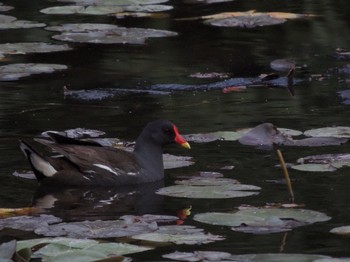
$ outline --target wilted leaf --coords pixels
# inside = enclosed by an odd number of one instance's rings
[[[310,210],[302,209],[269,208],[246,208],[233,213],[222,213],[212,212],[197,214],[193,217],[196,221],[209,224],[231,226],[232,230],[259,234],[264,233],[279,232],[288,231],[295,227],[303,226],[314,223],[327,221],[332,218],[322,213]]]
[[[34,207],[26,207],[24,208],[0,208],[0,218],[4,218],[18,216],[31,215],[35,214],[39,212],[39,209],[38,209]]]
[[[252,10],[245,12],[228,12],[211,15],[199,17],[191,18],[179,19],[182,20],[190,20],[203,19],[205,24],[224,27],[238,27],[253,28],[259,26],[266,26],[280,24],[285,22],[289,19],[299,19],[304,18],[313,17],[313,15],[305,14],[298,14],[279,12],[269,12],[263,13]]]
[[[23,63],[19,63],[17,64],[12,64],[1,66],[0,67],[0,81],[14,81],[19,79],[20,78],[29,76],[34,74],[51,73],[55,71],[62,70],[64,70],[68,68],[67,66],[58,64],[45,64]]]
[[[134,239],[149,241],[156,242],[162,242],[180,244],[194,245],[203,244],[219,241],[225,239],[221,236],[215,235],[208,233],[204,233],[202,229],[197,228],[193,226],[174,225],[172,226],[162,226],[155,232],[137,235],[131,237]]]

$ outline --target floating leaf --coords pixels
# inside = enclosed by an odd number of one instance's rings
[[[228,260],[230,259],[232,255],[231,254],[226,252],[208,251],[204,251],[184,252],[180,252],[176,251],[176,252],[164,255],[162,256],[165,258],[181,261],[217,261]]]
[[[178,34],[172,31],[151,29],[135,28],[131,28],[119,27],[115,25],[103,24],[90,24],[87,23],[83,24],[65,24],[61,26],[57,26],[47,27],[44,29],[51,31],[59,31],[63,33],[53,36],[54,39],[63,41],[85,43],[94,43],[115,44],[119,43],[126,44],[145,44],[146,39],[150,38],[159,37],[168,37],[175,36]]]
[[[170,226],[162,226],[155,232],[137,235],[132,237],[133,239],[149,241],[156,242],[162,242],[180,244],[194,245],[203,244],[219,241],[225,239],[221,236],[215,235],[208,233],[204,233],[202,229],[197,228],[193,226],[188,226],[180,225],[182,226],[175,225]]]
[[[3,262],[11,262],[12,260],[12,258],[16,251],[16,242],[17,241],[13,240],[12,241],[0,244],[0,261]]]
[[[337,170],[338,169],[334,166],[329,164],[315,164],[309,163],[311,164],[306,164],[292,165],[291,168],[299,171],[314,172],[333,172]]]
[[[21,230],[26,231],[33,231],[39,228],[46,228],[51,224],[61,222],[61,219],[51,215],[45,215],[43,214],[37,217],[29,216],[22,216],[12,217],[1,219],[0,220],[0,230],[5,228],[9,228]]]
[[[344,138],[350,138],[350,127],[344,126],[338,126],[336,127],[328,127],[313,129],[308,130],[303,133],[307,136],[316,137],[325,137]]]
[[[255,262],[279,262],[283,261],[287,262],[288,261],[309,262],[315,262],[320,260],[318,259],[331,259],[331,257],[321,255],[305,254],[273,253],[270,253],[266,254],[252,254],[236,255],[232,255],[231,259],[234,261]]]
[[[273,70],[285,72],[288,72],[296,66],[294,62],[290,60],[284,59],[277,59],[270,62],[270,66]]]
[[[350,166],[350,154],[323,154],[321,155],[314,155],[301,158],[300,157],[297,161],[298,165],[293,165],[291,166],[292,168],[300,171],[317,172],[332,172],[344,166]]]
[[[340,226],[342,227],[337,227],[332,229],[331,231],[330,229],[330,232],[335,234],[346,235],[350,234],[350,226]]]
[[[59,0],[62,2],[72,2],[77,4],[78,5],[85,5],[83,6],[92,5],[104,5],[102,6],[109,5],[129,6],[132,5],[148,5],[159,4],[164,3],[169,1],[167,0]]]
[[[46,131],[41,134],[45,137],[48,137],[48,133],[52,132],[57,133],[63,136],[70,137],[68,138],[73,138],[77,139],[82,138],[85,136],[91,137],[95,138],[105,134],[105,132],[103,131],[90,129],[82,128],[77,128],[73,129],[70,129],[59,132],[57,131]]]
[[[187,180],[177,181],[178,185],[175,185],[159,189],[156,193],[161,195],[165,195],[174,197],[191,198],[214,199],[220,199],[251,196],[259,194],[258,190],[261,188],[251,185],[246,185],[238,183],[237,180],[220,178],[212,178],[198,177]]]
[[[74,14],[95,15],[103,15],[112,14],[125,11],[122,7],[118,6],[54,6],[56,7],[51,7],[40,10],[41,13],[48,14],[55,14],[64,15]]]
[[[163,154],[163,158],[164,166],[165,169],[171,169],[175,168],[186,167],[194,164],[193,158],[188,156],[178,156],[167,154]]]
[[[232,230],[259,234],[264,233],[279,232],[288,231],[295,227],[303,226],[309,224],[327,221],[331,218],[322,213],[310,210],[302,209],[269,208],[246,208],[233,213],[223,213],[211,212],[194,215],[194,220],[199,222],[217,225],[231,226]]]
[[[19,63],[17,64],[12,64],[1,66],[0,67],[0,81],[14,81],[19,79],[20,78],[29,76],[34,74],[51,73],[55,71],[62,70],[64,70],[68,68],[67,66],[58,64],[45,64],[23,63]]]
[[[25,42],[21,43],[10,43],[0,44],[0,56],[17,54],[36,53],[44,53],[55,52],[71,50],[73,48],[71,48],[67,45],[57,45],[39,42]]]
[[[68,261],[74,257],[74,261],[92,261],[92,259],[100,258],[108,258],[150,250],[153,248],[139,246],[123,243],[100,243],[94,240],[64,238],[58,237],[56,238],[46,238],[18,241],[17,246],[17,251],[26,248],[40,247],[38,250],[34,252],[33,257],[40,258],[51,259],[55,261]]]
[[[33,207],[27,207],[23,208],[0,208],[0,218],[3,218],[17,216],[30,215],[38,213],[39,211],[37,208]]]
[[[277,262],[286,261],[311,262],[315,262],[320,260],[318,259],[330,259],[330,257],[320,255],[298,254],[288,254],[280,253],[272,254],[274,253],[266,254],[255,254],[233,255],[227,252],[207,251],[181,252],[176,251],[176,252],[164,255],[162,257],[182,261],[226,261],[249,262]]]
[[[17,18],[12,16],[2,15],[0,13],[0,30],[3,29],[11,29],[28,28],[43,27],[47,25],[45,24],[32,21],[21,20],[17,20]]]
[[[4,4],[0,2],[0,12],[5,12],[13,9],[15,8],[11,6],[7,6],[3,5]]]

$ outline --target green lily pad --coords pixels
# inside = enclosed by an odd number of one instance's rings
[[[297,163],[299,163],[300,164],[290,166],[292,167],[292,168],[300,171],[317,172],[332,172],[344,166],[350,166],[350,154],[324,154],[320,155],[313,155],[297,159]]]
[[[178,185],[169,186],[160,189],[155,193],[173,197],[190,198],[213,199],[220,199],[242,197],[250,196],[259,194],[258,190],[262,189],[261,188],[251,185],[240,184],[235,180],[219,178],[206,178],[200,177],[187,180],[177,181]]]
[[[118,6],[54,6],[56,7],[51,7],[40,10],[41,13],[48,14],[67,15],[74,14],[95,15],[105,15],[123,12],[124,10],[122,7]]]
[[[13,9],[15,8],[11,6],[7,6],[3,5],[4,4],[0,2],[0,12],[5,12]]]
[[[54,71],[63,70],[69,68],[65,65],[55,64],[45,64],[23,63],[19,63],[17,64],[12,64],[1,66],[0,67],[0,81],[14,81],[19,79],[20,78],[26,77],[35,74],[49,73],[53,73]]]
[[[20,241],[17,242],[17,250],[20,250],[24,248],[30,248],[43,246],[33,253],[33,258],[56,259],[53,261],[69,261],[63,259],[74,258],[78,258],[79,260],[74,259],[74,261],[92,261],[92,258],[108,258],[150,250],[153,248],[139,246],[123,243],[100,243],[94,240],[66,238],[56,237],[58,238],[43,238]]]
[[[169,154],[163,154],[163,158],[164,166],[165,169],[171,169],[183,167],[186,167],[194,164],[193,158],[188,156],[177,156]]]
[[[282,59],[277,59],[270,62],[270,67],[274,70],[283,72],[287,72],[296,67],[295,62],[291,61],[292,60]]]
[[[77,4],[78,5],[85,5],[83,6],[92,5],[100,5],[107,6],[105,5],[120,6],[141,5],[148,5],[159,4],[164,3],[170,1],[168,0],[60,0],[60,2],[72,2]]]
[[[320,261],[317,259],[331,259],[327,256],[318,255],[300,254],[269,253],[265,254],[256,254],[234,255],[226,252],[208,251],[181,252],[176,251],[176,252],[164,255],[162,257],[182,261],[218,261],[226,261],[249,262],[275,262],[288,261],[309,262],[313,262]]]
[[[338,126],[336,127],[328,127],[313,129],[308,130],[303,133],[307,136],[316,137],[326,137],[345,138],[350,138],[350,127],[344,126]]]
[[[104,24],[88,24],[66,24],[61,26],[57,26],[47,27],[44,29],[51,31],[58,31],[62,32],[61,34],[52,36],[54,39],[63,41],[85,43],[91,43],[116,44],[120,43],[125,44],[145,44],[146,39],[150,38],[159,37],[167,37],[176,36],[178,33],[165,30],[148,29],[136,28],[131,28],[119,27],[114,25]]]
[[[333,172],[337,170],[337,167],[333,166],[335,165],[327,164],[321,164],[313,163],[310,163],[306,164],[292,165],[291,168],[299,171],[314,172]]]
[[[32,21],[22,20],[17,20],[17,18],[12,16],[2,15],[0,13],[0,30],[3,29],[11,29],[28,28],[43,27],[47,25],[45,24]]]
[[[196,221],[209,224],[218,225],[231,226],[232,230],[236,231],[259,234],[264,233],[268,233],[288,231],[293,228],[319,222],[329,221],[330,217],[322,213],[315,211],[303,209],[266,208],[246,208],[233,213],[224,213],[212,212],[197,214],[193,217]]]
[[[167,11],[173,9],[173,7],[168,5],[157,5],[153,4],[151,5],[133,5],[127,6],[126,5],[125,10],[129,12],[146,13],[161,12]]]
[[[24,42],[22,43],[10,43],[0,44],[0,57],[6,55],[33,53],[47,53],[52,52],[67,51],[73,49],[66,45],[57,45],[39,42]]]
[[[204,244],[222,240],[225,239],[221,236],[215,235],[208,233],[204,233],[202,229],[197,228],[193,226],[183,225],[180,226],[176,225],[170,226],[162,226],[157,230],[155,232],[137,235],[131,237],[134,239],[148,241],[166,243],[185,244],[189,245],[193,245]]]
[[[337,227],[330,230],[331,233],[343,235],[349,235],[350,233],[350,226],[340,226],[342,227]]]

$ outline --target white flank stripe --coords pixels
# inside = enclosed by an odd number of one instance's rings
[[[48,177],[52,177],[57,171],[51,164],[35,154],[32,154],[30,155],[31,161],[36,169]]]
[[[93,164],[93,165],[106,170],[118,176],[119,175],[116,171],[109,167],[105,165],[101,164]]]

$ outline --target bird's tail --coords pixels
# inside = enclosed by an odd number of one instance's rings
[[[50,163],[27,142],[21,139],[20,143],[20,147],[22,151],[28,160],[31,166],[38,181],[40,181],[45,178],[48,177],[52,177],[57,171]]]

